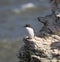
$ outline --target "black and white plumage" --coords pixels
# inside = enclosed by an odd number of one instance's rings
[[[27,34],[29,39],[35,38],[34,37],[34,31],[30,24],[26,24],[24,27],[26,28],[28,34]]]

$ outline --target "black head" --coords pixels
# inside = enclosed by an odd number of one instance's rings
[[[31,25],[29,24],[27,24],[23,27],[31,27]]]

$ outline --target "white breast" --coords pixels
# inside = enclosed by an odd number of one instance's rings
[[[32,28],[28,27],[26,27],[26,28],[28,35],[29,38],[33,38],[34,36],[34,30]]]

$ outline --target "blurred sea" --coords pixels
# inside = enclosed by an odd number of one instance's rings
[[[16,53],[19,49],[22,44],[22,38],[26,35],[25,30],[23,27],[25,24],[31,24],[34,29],[36,33],[36,35],[42,26],[42,25],[39,21],[38,23],[37,17],[39,16],[43,16],[47,15],[51,13],[50,9],[50,5],[48,0],[0,0],[0,62],[18,62],[18,60],[16,56]]]
[[[47,0],[1,0],[3,1],[0,0],[0,39],[2,40],[6,39],[4,40],[9,39],[10,40],[14,39],[17,40],[15,39],[20,38],[24,36],[25,34],[23,26],[28,23],[28,24],[32,24],[34,26],[37,24],[35,23],[39,24],[38,20],[37,22],[37,17],[39,16],[43,16],[50,13],[50,8],[49,1]]]

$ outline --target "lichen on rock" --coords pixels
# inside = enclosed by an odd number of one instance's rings
[[[54,38],[55,37],[50,36],[47,38],[43,38],[35,37],[34,39],[30,39],[24,38],[24,46],[20,49],[19,54],[19,56],[20,62],[33,62],[37,60],[38,60],[38,62],[40,61],[43,62],[42,58],[43,58],[47,61],[51,61],[55,58],[57,59],[55,60],[60,60],[60,41],[59,40]]]

